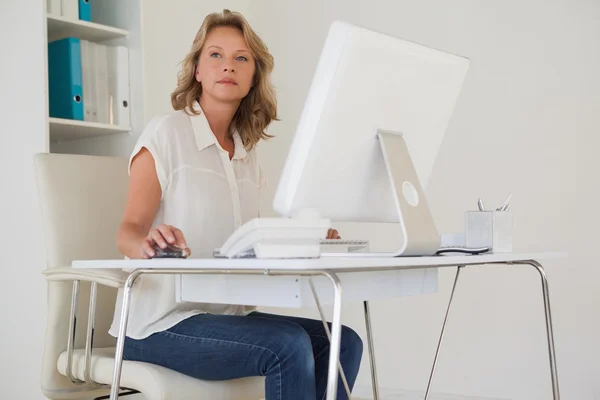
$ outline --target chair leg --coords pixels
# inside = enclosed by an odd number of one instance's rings
[[[84,383],[84,382],[74,377],[72,371],[73,356],[76,331],[77,319],[78,297],[79,299],[80,281],[74,279],[73,284],[71,302],[69,326],[69,331],[67,341],[67,354],[66,377],[73,383],[79,385]]]

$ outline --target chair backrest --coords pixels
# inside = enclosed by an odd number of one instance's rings
[[[122,257],[116,246],[116,233],[121,220],[126,198],[128,183],[127,158],[56,154],[36,154],[35,164],[45,236],[48,269],[68,267],[74,259],[117,259]],[[48,308],[42,376],[42,390],[47,397],[54,399],[72,397],[67,394],[78,388],[59,373],[56,366],[59,355],[66,350],[73,282],[48,282]],[[98,286],[94,347],[113,347],[116,340],[107,333],[113,316],[116,289]],[[79,294],[75,348],[84,348],[89,299],[89,285],[82,282]]]

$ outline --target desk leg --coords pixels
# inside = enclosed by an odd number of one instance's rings
[[[374,400],[379,400],[379,389],[377,377],[373,339],[368,301],[364,301],[364,310],[365,320],[367,335],[367,339],[369,351],[371,371],[372,385]]]
[[[321,273],[328,277],[333,284],[334,292],[334,301],[332,325],[331,331],[330,350],[328,372],[328,379],[326,400],[336,400],[338,376],[338,366],[341,342],[341,322],[342,288],[341,282],[338,276],[334,273],[330,271],[326,271]]]
[[[118,337],[116,346],[113,377],[110,395],[110,400],[117,400],[119,396],[120,382],[122,367],[124,349],[124,345],[129,312],[130,299],[132,286],[137,278],[142,272],[140,271],[134,271],[128,278],[125,283],[123,297]]]
[[[324,311],[322,307],[316,290],[313,281],[309,276],[309,283],[323,324],[326,335],[331,344],[331,334]],[[345,389],[348,399],[351,399],[351,392],[342,366],[340,361],[338,359],[338,367],[341,379]]]
[[[438,358],[440,349],[444,335],[447,321],[450,309],[455,291],[461,268],[465,266],[458,266],[455,277],[453,286],[450,297],[445,316],[434,359],[428,383],[425,395],[424,400],[428,400],[429,396],[431,385],[435,370]]]
[[[550,304],[549,291],[547,279],[543,266],[534,260],[529,261],[517,262],[514,264],[524,264],[532,266],[539,272],[541,279],[545,313],[546,329],[551,377],[553,396],[553,400],[560,400],[558,377],[555,355],[555,351],[553,333],[553,328]]]

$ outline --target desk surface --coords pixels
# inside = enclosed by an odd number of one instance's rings
[[[322,270],[349,271],[370,268],[374,270],[388,268],[403,269],[430,267],[450,267],[460,265],[475,265],[533,260],[540,261],[567,257],[567,253],[550,252],[546,253],[503,253],[476,255],[448,255],[429,257],[324,257],[316,259],[234,259],[212,258],[168,259],[134,260],[119,259],[115,260],[77,260],[72,263],[72,268],[87,269],[198,269],[231,270],[261,270],[265,269],[282,270]]]

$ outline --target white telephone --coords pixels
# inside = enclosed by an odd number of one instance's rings
[[[264,258],[319,258],[321,249],[320,240],[326,236],[331,224],[331,220],[312,217],[295,217],[293,218],[256,218],[247,222],[234,232],[220,249],[215,250],[214,257],[239,258],[249,257]]]

